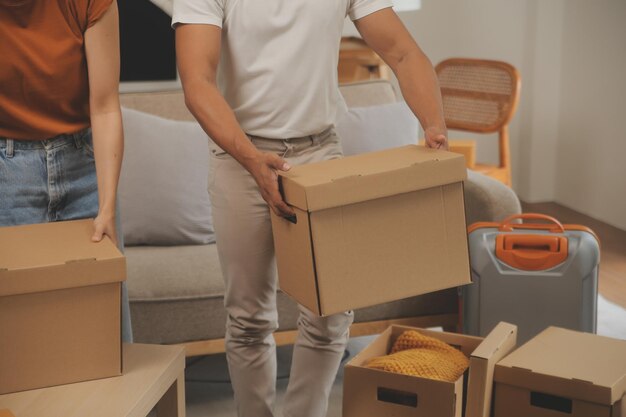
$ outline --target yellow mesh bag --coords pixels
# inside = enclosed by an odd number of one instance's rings
[[[389,355],[373,358],[366,363],[366,367],[402,374],[416,376],[443,381],[454,382],[465,372],[469,365],[469,360],[463,353],[442,341],[422,334],[413,330],[409,330],[402,333],[393,346]]]

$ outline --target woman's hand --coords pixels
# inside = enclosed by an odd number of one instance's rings
[[[99,242],[103,239],[104,235],[108,236],[112,240],[115,245],[117,245],[116,225],[115,218],[115,213],[110,214],[106,213],[99,213],[97,217],[94,220],[94,232],[92,238],[92,242]]]

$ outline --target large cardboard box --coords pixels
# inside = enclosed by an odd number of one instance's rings
[[[406,417],[461,417],[463,409],[464,387],[464,379],[467,383],[467,394],[466,417],[490,417],[494,365],[503,357],[515,348],[517,329],[514,325],[502,322],[485,338],[392,325],[345,366],[344,377],[343,417],[372,417],[383,416]],[[368,368],[365,365],[369,359],[387,354],[395,341],[405,330],[416,330],[441,340],[459,349],[470,358],[470,369],[454,383],[394,373]]]
[[[467,175],[463,157],[454,153],[413,145],[393,149],[293,167],[289,172],[281,173],[280,182],[285,200],[296,212],[294,223],[272,214],[272,224],[280,284],[281,289],[310,310],[322,316],[400,299],[471,283],[463,193],[463,181]]]
[[[108,237],[98,243],[92,243],[93,220],[75,221],[0,228],[0,394],[120,375],[122,371],[121,340],[121,283],[126,277],[125,259]]]
[[[556,417],[560,416],[583,417],[626,417],[626,341],[620,340],[554,327],[549,327],[496,365],[495,376],[496,385],[495,400],[495,417]]]

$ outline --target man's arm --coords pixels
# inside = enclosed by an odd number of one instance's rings
[[[407,103],[413,112],[418,118],[425,132],[426,146],[433,148],[440,148],[447,149],[447,131],[443,115],[441,94],[437,78],[432,65],[430,61],[418,46],[393,10],[388,8],[371,14],[355,21],[355,25],[366,43],[390,66],[398,79],[402,94]]]
[[[123,154],[123,133],[118,90],[120,69],[118,15],[117,4],[114,2],[98,21],[85,32],[85,45],[88,69],[90,96],[90,114],[97,174],[99,209],[98,214],[94,222],[94,229],[93,241],[100,241],[105,233],[117,244],[117,239],[115,227],[116,207],[116,196]]]
[[[257,183],[264,199],[276,214],[284,216],[291,216],[295,213],[282,199],[278,189],[278,170],[285,171],[289,169],[288,163],[277,155],[259,151],[251,142],[241,128],[232,110],[217,88],[216,77],[221,45],[221,29],[215,25],[195,24],[178,24],[176,28],[177,65],[183,86],[186,105],[205,131],[223,150],[227,152],[249,171]]]

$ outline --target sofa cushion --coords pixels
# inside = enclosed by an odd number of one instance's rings
[[[168,247],[146,246],[126,247],[125,252],[127,260],[127,274],[129,278],[127,283],[129,296],[134,302],[168,300],[183,300],[203,298],[223,297],[224,287],[217,251],[215,243],[205,245],[175,246]]]
[[[209,159],[208,138],[197,122],[176,121],[165,119],[146,113],[124,108],[122,112],[124,121],[125,153],[119,187],[122,227],[126,245],[168,245],[205,244],[215,241],[211,215],[211,206],[207,189]]]
[[[362,81],[340,85],[340,91],[342,96],[348,107],[361,107],[393,103],[398,101],[398,97],[391,82],[387,80],[379,79],[373,80]]]
[[[120,102],[123,107],[140,111],[146,113],[172,120],[177,120],[194,121],[196,120],[186,107],[184,97],[182,90],[176,90],[172,91],[163,91],[136,93],[128,93],[120,95]]]
[[[468,169],[468,179],[465,181],[464,186],[467,222],[468,226],[475,222],[484,221],[500,221],[513,214],[517,214],[521,213],[521,205],[517,196],[513,190],[501,182],[483,174]]]
[[[395,103],[373,106],[351,108],[339,118],[336,126],[337,132],[341,140],[344,155],[348,156],[366,152],[370,152],[417,143],[419,124],[413,113],[405,102],[395,102]]]

